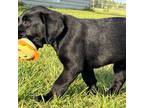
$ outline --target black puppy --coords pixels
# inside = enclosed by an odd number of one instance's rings
[[[38,48],[43,46],[43,44],[51,44],[54,48],[58,56],[64,67],[64,70],[55,82],[50,92],[43,96],[45,101],[52,99],[54,95],[58,96],[62,96],[77,76],[81,73],[84,81],[87,85],[89,90],[95,91],[97,88],[96,83],[97,81],[95,77],[93,69],[109,64],[114,64],[113,70],[115,74],[113,83],[111,87],[108,92],[113,93],[118,93],[126,79],[126,18],[114,18],[92,19],[91,20],[85,19],[78,19],[74,17],[67,15],[63,15],[57,12],[53,11],[41,6],[37,6],[27,10],[19,17],[18,25],[19,39],[23,36],[29,38]],[[43,98],[39,96],[35,98],[39,101]]]

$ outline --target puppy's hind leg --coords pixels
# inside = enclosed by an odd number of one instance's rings
[[[107,92],[107,93],[111,93],[109,94],[114,93],[118,94],[119,91],[122,86],[126,80],[126,65],[125,61],[121,61],[123,62],[115,63],[113,68],[115,75],[114,74],[114,79],[113,83],[111,87]]]

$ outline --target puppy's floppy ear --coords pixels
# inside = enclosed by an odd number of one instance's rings
[[[48,14],[40,12],[39,11],[39,15],[42,22],[44,25],[46,22],[46,15],[48,15]]]
[[[64,28],[63,15],[59,13],[55,12],[57,13],[53,12],[49,12],[51,13],[47,12],[47,13],[42,12],[40,13],[40,17],[41,19],[43,24],[45,24],[46,32],[46,37],[48,42],[51,43],[55,40],[57,40],[55,39],[59,37],[58,36],[62,33]]]

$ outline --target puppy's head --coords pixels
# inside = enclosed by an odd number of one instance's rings
[[[42,47],[43,45],[47,43],[50,44],[56,39],[63,30],[64,28],[63,19],[63,15],[57,12],[49,10],[47,8],[40,6],[35,6],[37,7],[32,7],[32,8],[25,11],[23,13],[18,19],[18,37],[19,39],[23,37],[30,39],[36,46],[38,48]]]

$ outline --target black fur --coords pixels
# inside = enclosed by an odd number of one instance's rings
[[[54,94],[59,97],[63,95],[75,78],[81,73],[84,81],[87,85],[89,90],[96,91],[97,88],[96,83],[97,81],[95,77],[93,69],[109,64],[114,64],[114,71],[115,75],[113,83],[111,87],[108,92],[113,93],[118,93],[126,79],[125,73],[126,71],[126,18],[114,18],[92,19],[80,19],[67,15],[63,15],[60,13],[53,11],[41,6],[37,6],[25,11],[19,18],[19,23],[18,28],[19,34],[19,38],[26,37],[30,39],[38,48],[43,46],[43,44],[51,44],[54,48],[58,56],[64,67],[63,71],[56,81],[54,83],[52,88],[49,93],[43,96],[46,101],[53,98]],[[39,96],[35,98],[39,101],[43,98]]]

